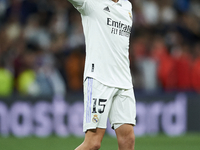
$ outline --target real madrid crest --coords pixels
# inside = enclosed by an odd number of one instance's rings
[[[97,123],[99,120],[97,115],[94,115],[93,119],[91,120],[95,123]]]

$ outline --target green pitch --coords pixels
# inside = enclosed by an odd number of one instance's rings
[[[74,148],[80,144],[83,140],[83,138],[71,137],[73,136],[66,138],[60,138],[52,136],[51,137],[45,138],[35,138],[37,137],[21,138],[10,137],[4,138],[0,137],[0,150],[74,150]],[[175,137],[170,137],[163,135],[161,135],[153,137],[149,136],[141,137],[136,137],[136,143],[135,150],[200,150],[200,133],[198,134],[187,134],[183,136]],[[102,146],[100,150],[117,150],[117,139],[109,136],[105,136],[102,143]]]

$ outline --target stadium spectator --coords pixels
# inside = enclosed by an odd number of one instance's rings
[[[82,53],[80,49],[77,48],[76,50],[71,53],[66,57],[65,62],[64,64],[67,83],[68,90],[73,92],[74,91],[81,91],[83,86],[82,87],[83,81],[83,77],[82,79],[83,74],[84,64],[85,57],[84,53]]]
[[[175,59],[175,67],[176,75],[177,89],[179,90],[186,91],[190,91],[191,89],[191,75],[192,59],[190,53],[189,54],[190,49],[189,45],[185,44],[178,48],[177,49],[176,56],[174,53]]]
[[[21,64],[21,69],[19,75],[17,77],[17,86],[16,84],[17,89],[21,95],[25,95],[36,96],[39,94],[39,88],[37,84],[36,83],[36,73],[33,68],[34,68],[35,54],[34,52],[30,51],[26,51],[21,58],[22,59]]]
[[[196,57],[193,65],[192,72],[192,85],[195,91],[199,93],[200,93],[200,45],[199,43],[195,45],[195,53]]]
[[[14,78],[12,74],[6,67],[5,58],[1,57],[0,58],[0,96],[5,96],[3,97],[11,96],[12,93],[14,88],[13,84]]]
[[[151,57],[157,61],[158,65],[157,72],[158,70],[158,78],[163,88],[164,89],[168,91],[175,90],[176,88],[176,81],[175,64],[174,60],[172,57],[169,53],[169,52],[165,44],[163,39],[159,36],[158,36],[156,37],[155,37],[151,50]]]
[[[47,93],[59,93],[66,94],[66,91],[71,91],[78,92],[81,90],[83,69],[84,57],[84,38],[79,14],[67,1],[59,0],[4,0],[0,2],[0,57],[6,53],[6,66],[8,66],[11,74],[14,78],[15,92],[22,93],[24,84],[29,82],[22,81],[22,88],[19,88],[18,82],[24,73],[36,83],[33,87],[41,88],[42,82],[45,82],[48,88],[42,88],[48,91],[42,91],[34,95],[50,95]],[[133,15],[134,23],[131,38],[130,48],[131,72],[134,76],[133,80],[135,89],[149,91],[162,89],[175,91],[180,90],[193,91],[197,91],[200,86],[198,83],[198,57],[192,57],[193,55],[197,56],[194,46],[200,39],[200,26],[199,22],[200,18],[199,8],[200,4],[199,0],[130,0],[133,4]],[[31,66],[31,72],[27,71],[27,65],[24,57],[34,60]],[[39,51],[31,50],[30,43],[40,49]],[[74,70],[74,73],[70,74],[70,70]],[[79,48],[80,54],[76,55]]]

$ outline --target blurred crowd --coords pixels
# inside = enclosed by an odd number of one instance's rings
[[[51,96],[56,94],[65,95],[69,92],[77,93],[82,91],[85,54],[84,36],[82,28],[80,15],[76,9],[66,0],[0,0],[0,96],[9,96],[15,94],[34,96]],[[170,92],[179,91],[200,93],[200,0],[131,0],[133,7],[133,18],[134,22],[130,42],[130,65],[133,78],[134,89],[139,91],[150,92],[155,92],[159,91]]]

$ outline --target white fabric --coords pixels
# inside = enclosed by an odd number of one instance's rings
[[[85,37],[86,45],[86,58],[84,74],[84,80],[88,77],[94,78],[104,84],[109,86],[123,88],[128,89],[133,87],[132,82],[129,65],[129,40],[132,24],[132,6],[130,2],[126,0],[120,0],[116,3],[111,0],[69,0],[74,6],[81,14],[84,33]]]
[[[102,128],[106,128],[107,126],[107,121],[109,117],[110,123],[112,128],[116,129],[117,128],[123,124],[129,124],[136,125],[136,121],[135,119],[136,115],[136,111],[135,98],[132,88],[127,90],[111,87],[106,86],[102,84],[98,81],[94,79],[88,77],[84,83],[84,115],[83,128],[83,132],[85,132],[89,129]]]

